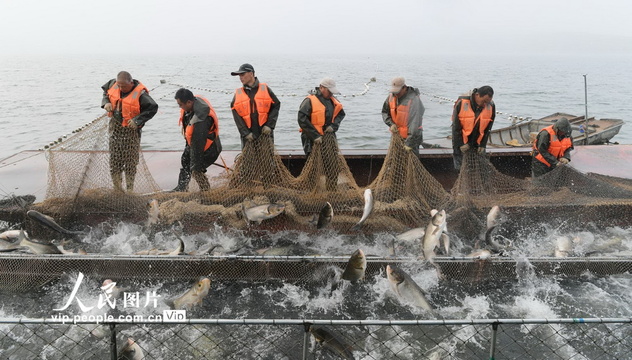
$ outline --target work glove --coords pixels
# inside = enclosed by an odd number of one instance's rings
[[[127,125],[127,127],[131,128],[132,129],[137,129],[138,127],[138,126],[134,120],[135,119],[130,119]]]
[[[396,124],[394,124],[390,126],[390,131],[393,133],[398,133],[398,128]]]
[[[249,133],[246,137],[245,135],[245,139],[248,141],[253,141],[254,139],[254,137],[252,133]]]
[[[317,138],[313,141],[315,144],[319,144],[322,143],[322,136]]]
[[[112,105],[111,103],[107,103],[106,105],[105,103],[104,110],[109,113],[112,112]]]
[[[463,154],[464,153],[470,150],[470,146],[469,144],[465,144],[461,146],[460,145],[460,150]]]
[[[272,129],[271,128],[267,126],[263,126],[261,132],[264,135],[270,135],[272,131]]]
[[[484,147],[479,147],[478,150],[478,154],[482,155],[486,154],[485,153],[486,148]]]
[[[334,130],[332,126],[327,126],[325,130],[326,133],[333,133],[334,131]]]
[[[404,148],[407,152],[411,152],[412,151],[412,147],[405,145]]]
[[[558,160],[559,162],[559,164],[567,164],[571,161],[568,159],[563,157]]]

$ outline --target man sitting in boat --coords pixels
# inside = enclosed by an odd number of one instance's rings
[[[392,133],[400,135],[405,141],[405,149],[419,155],[419,147],[423,140],[423,133],[422,122],[425,109],[419,95],[419,89],[407,86],[403,77],[394,77],[391,82],[390,93],[383,105],[382,113],[383,121],[389,126]]]
[[[331,133],[335,135],[345,115],[342,104],[332,95],[339,93],[334,80],[330,78],[324,78],[320,83],[303,101],[300,106],[298,113],[298,123],[300,127],[302,144],[305,154],[309,155],[312,150],[313,143],[321,143],[324,133]]]
[[[573,142],[571,134],[572,131],[570,123],[567,118],[562,117],[554,124],[540,130],[534,143],[532,155],[532,176],[537,177],[545,174],[552,170],[557,166],[561,166],[570,162],[570,153],[573,148]]]
[[[452,132],[453,154],[454,165],[456,170],[460,170],[463,153],[470,151],[476,151],[480,154],[485,154],[485,149],[493,123],[495,119],[496,110],[494,102],[492,101],[494,93],[492,86],[485,85],[479,88],[474,88],[469,95],[460,96],[455,103],[452,118]]]

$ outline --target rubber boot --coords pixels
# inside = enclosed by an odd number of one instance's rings
[[[210,190],[210,184],[208,179],[204,173],[197,171],[193,171],[192,174],[198,185],[201,191],[206,191]]]
[[[177,186],[169,192],[185,192],[188,190],[188,186],[191,178],[191,174],[189,172],[184,169],[180,169],[179,177]]]

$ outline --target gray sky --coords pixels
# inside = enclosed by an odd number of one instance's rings
[[[0,0],[0,35],[3,54],[52,53],[58,54],[155,53],[178,54],[184,53],[261,54],[311,53],[329,54],[457,54],[474,52],[499,54],[542,53],[614,53],[632,55],[632,2],[624,0],[532,0],[524,1],[504,0],[380,0],[327,0],[311,1],[289,0],[249,0],[227,1],[203,0],[172,1],[126,0],[93,1],[85,0]]]

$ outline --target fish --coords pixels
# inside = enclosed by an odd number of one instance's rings
[[[261,224],[262,221],[273,218],[279,215],[285,211],[285,204],[274,203],[254,206],[246,208],[246,204],[242,203],[242,210],[247,222],[257,222],[257,224]]]
[[[65,235],[85,235],[85,232],[81,231],[71,231],[64,228],[57,224],[54,219],[50,216],[41,213],[35,210],[27,210],[27,216],[45,226],[53,230]]]
[[[321,209],[317,217],[315,214],[314,217],[310,222],[315,225],[317,229],[322,229],[326,227],[330,224],[333,219],[334,214],[332,204],[327,202]]]
[[[571,256],[573,251],[573,242],[569,237],[565,236],[558,236],[555,241],[555,245],[554,256],[557,258],[562,258]]]
[[[359,230],[370,215],[373,209],[374,203],[372,192],[370,188],[366,188],[364,192],[364,201],[365,201],[364,205],[363,214],[361,218],[350,230],[355,231]]]
[[[449,252],[449,237],[445,233],[447,229],[446,220],[446,215],[445,210],[439,211],[434,208],[431,212],[431,219],[425,230],[422,243],[424,258],[432,263],[432,259],[436,256],[435,249],[443,243],[447,255]]]
[[[145,223],[145,227],[149,227],[153,225],[158,224],[159,220],[160,211],[159,207],[159,203],[157,199],[152,199],[147,203],[147,207],[148,217]]]
[[[3,240],[13,242],[17,240],[19,238],[20,230],[8,230],[1,233],[0,234],[0,240]],[[29,234],[25,231],[26,237]]]
[[[498,205],[494,205],[490,210],[486,218],[486,225],[487,229],[493,228],[494,227],[500,225],[503,221],[504,216],[499,206]]]
[[[204,277],[195,283],[192,288],[182,295],[174,299],[167,302],[170,307],[177,310],[184,309],[190,310],[192,308],[196,306],[202,305],[203,299],[208,295],[210,288],[211,282],[209,278]]]
[[[274,247],[259,249],[255,251],[260,255],[271,256],[307,256],[320,255],[320,252],[314,249],[306,247],[299,245],[287,245],[289,246]]]
[[[492,257],[492,252],[486,249],[478,249],[476,250],[475,250],[467,256],[470,257],[477,258],[481,260],[486,260]]]
[[[185,253],[185,246],[183,241],[179,236],[178,238],[179,244],[177,248],[170,250],[162,250],[154,248],[155,249],[148,250],[144,250],[136,252],[135,255],[161,255],[174,256],[181,255]]]
[[[414,228],[396,236],[397,241],[402,241],[407,242],[414,241],[423,238],[423,237],[425,233],[425,229],[420,227],[418,228]]]
[[[424,291],[406,272],[395,266],[391,265],[387,265],[386,270],[388,280],[392,289],[398,296],[406,301],[410,302],[416,306],[429,311],[433,311],[434,310],[427,299]]]
[[[23,248],[20,245],[12,242],[1,239],[0,240],[0,252],[9,252],[17,250]]]
[[[100,289],[102,290],[104,294],[108,296],[112,299],[116,299],[127,289],[116,286],[117,283],[110,279],[107,279],[103,281],[103,282]]]
[[[341,357],[341,358],[351,360],[355,359],[352,350],[354,349],[344,341],[327,329],[323,327],[310,326],[309,331],[314,338],[316,342],[329,351],[334,353]]]
[[[130,337],[126,342],[119,352],[117,356],[117,360],[141,360],[145,359],[144,353],[142,349],[134,339]]]
[[[357,249],[351,256],[348,262],[342,275],[342,279],[350,281],[355,281],[364,279],[367,266],[367,261],[364,253],[361,249]]]
[[[34,241],[29,239],[26,235],[24,231],[20,231],[19,240],[18,245],[29,249],[29,251],[35,254],[62,254],[62,252],[53,244],[49,242],[47,243]]]

